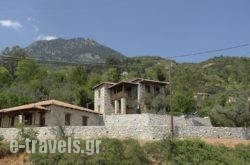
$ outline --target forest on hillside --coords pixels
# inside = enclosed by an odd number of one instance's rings
[[[72,64],[58,61],[59,62],[51,63],[44,61],[38,61],[30,59],[22,48],[15,46],[8,53],[8,58],[0,57],[0,109],[46,99],[56,99],[79,105],[84,107],[93,108],[93,92],[92,88],[100,82],[107,81],[118,82],[122,80],[130,80],[138,77],[163,81],[169,81],[168,69],[171,61],[160,57],[150,56],[141,56],[121,59],[113,57],[107,58],[105,64],[85,63]],[[250,109],[249,105],[250,91],[250,58],[242,57],[227,57],[219,56],[200,63],[177,63],[173,61],[172,84],[173,89],[172,92],[173,108],[175,115],[186,115],[195,114],[201,116],[209,116],[214,126],[231,126],[235,127],[242,126],[250,127]],[[198,93],[205,93],[206,97],[200,100],[195,99]],[[167,95],[164,100],[169,100]]]

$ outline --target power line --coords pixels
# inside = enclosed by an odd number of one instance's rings
[[[203,51],[199,52],[186,54],[174,56],[168,57],[168,59],[178,58],[183,57],[192,56],[199,55],[203,54],[212,53],[223,51],[228,50],[239,48],[249,46],[249,44],[244,44],[240,45],[230,47],[224,48],[223,48],[212,50]]]
[[[39,63],[55,64],[66,65],[83,65],[100,66],[105,67],[108,65],[104,62],[94,62],[96,63],[89,61],[90,62],[84,61],[86,62],[68,61],[62,61],[50,60],[46,60],[38,58],[25,58],[23,59],[29,60],[33,60]],[[212,50],[210,50],[198,52],[186,54],[173,56],[167,57],[166,60],[169,59],[179,58],[183,57],[199,55],[203,54],[219,52],[228,50],[235,49],[243,47],[246,47],[250,45],[250,44],[243,44],[241,45],[233,46],[231,47],[223,48]],[[145,66],[141,64],[139,64],[135,65],[137,66],[121,65],[114,65],[110,64],[107,66],[119,67],[123,67],[127,68]],[[17,61],[22,59],[22,58],[7,56],[0,56],[2,59],[6,59],[15,60]]]

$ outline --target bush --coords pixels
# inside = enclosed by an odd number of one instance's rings
[[[47,154],[38,153],[38,152],[31,154],[31,160],[34,164],[39,165],[55,165],[53,164],[64,165],[79,164],[94,165],[98,164],[99,165],[110,165],[110,164],[114,165],[118,164],[125,165],[131,165],[138,164],[136,165],[145,164],[145,165],[150,163],[149,162],[145,153],[143,149],[136,140],[126,140],[122,141],[114,139],[99,139],[101,140],[100,149],[100,153],[95,153],[92,155],[88,155],[80,153],[59,153],[51,154],[47,153]],[[85,149],[86,141],[81,140],[80,147],[81,149]]]
[[[100,153],[96,153],[92,155],[88,155],[79,153],[65,153],[45,154],[37,153],[31,154],[31,160],[34,164],[39,165],[52,165],[56,164],[61,165],[81,164],[92,165],[110,165],[108,164],[117,165],[130,165],[167,164],[174,164],[197,165],[201,164],[208,165],[215,165],[220,164],[225,165],[229,164],[236,165],[240,164],[243,165],[247,165],[250,160],[250,145],[246,146],[242,145],[236,146],[234,150],[234,148],[230,148],[223,146],[215,146],[207,144],[201,140],[195,139],[184,140],[167,138],[160,141],[149,142],[142,146],[135,140],[130,139],[121,141],[116,139],[99,139],[102,141],[100,145]],[[85,141],[81,141],[80,149],[85,149]]]
[[[19,144],[25,144],[25,139],[28,138],[30,140],[38,140],[37,137],[38,133],[39,132],[33,129],[35,128],[30,127],[32,128],[24,128],[23,126],[19,126],[19,130],[17,135],[17,139]]]
[[[217,146],[209,145],[204,142],[197,139],[182,140],[174,139],[168,139],[157,142],[145,144],[144,148],[149,156],[150,156],[152,161],[156,160],[159,162],[167,162],[171,164],[185,164],[196,165],[203,164],[207,165],[224,164],[236,165],[239,164],[243,165],[247,165],[250,160],[249,156],[250,154],[250,146],[238,146],[234,149],[223,146]]]
[[[2,135],[0,135],[0,142],[4,140],[4,136]]]

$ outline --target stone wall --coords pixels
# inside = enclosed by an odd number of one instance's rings
[[[77,138],[85,139],[106,137],[109,138],[118,138],[122,139],[127,138],[131,138],[145,140],[161,139],[165,137],[170,136],[170,127],[165,125],[159,126],[139,126],[135,127],[131,126],[68,126],[62,127],[67,136],[71,136]],[[175,127],[175,133],[176,137],[199,137],[220,138],[243,139],[250,139],[250,129],[243,128],[215,127],[207,127],[190,126],[186,127]],[[38,139],[52,139],[57,138],[60,132],[58,127],[37,127],[33,129],[39,131]],[[0,135],[4,136],[4,139],[8,140],[17,139],[17,134],[19,130],[16,128],[0,128]]]
[[[147,114],[131,114],[129,115],[108,115],[104,117],[105,126],[64,126],[63,129],[67,136],[72,136],[76,138],[80,138],[85,139],[106,137],[109,138],[130,138],[146,140],[161,139],[167,136],[170,136],[170,117],[165,115]],[[175,117],[174,132],[177,137],[202,137],[221,138],[244,139],[250,139],[250,128],[241,128],[219,127],[212,127],[209,118],[191,118]],[[39,132],[38,137],[40,139],[52,139],[57,138],[60,132],[60,127],[35,127],[34,129]],[[0,135],[4,136],[6,140],[16,139],[19,130],[15,128],[0,128]]]
[[[171,119],[169,115],[165,115],[149,114],[145,113],[143,114],[135,114],[115,115],[106,115],[104,118],[105,125],[111,125],[122,126],[127,125],[132,126],[149,125],[170,125],[171,123]],[[174,117],[174,125],[177,126],[212,126],[210,119],[207,117],[204,118],[198,117],[187,118],[183,117]]]
[[[225,138],[242,139],[249,139],[250,141],[250,128],[234,127],[204,127],[188,126],[186,127],[178,127],[176,131],[178,137],[202,137],[221,138]]]

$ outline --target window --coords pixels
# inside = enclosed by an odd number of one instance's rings
[[[99,88],[98,92],[98,96],[100,99],[101,95],[101,92]]]
[[[33,114],[31,113],[24,113],[24,125],[32,125],[32,118]]]
[[[121,112],[121,100],[118,100],[118,112],[116,113],[120,114]]]
[[[70,113],[66,113],[65,116],[65,125],[70,125],[71,123],[71,114]]]
[[[82,126],[87,126],[88,121],[88,117],[86,116],[82,116]]]
[[[155,88],[155,94],[159,94],[160,93],[160,89],[157,85]]]
[[[148,85],[146,85],[146,92],[150,93],[150,86]]]

